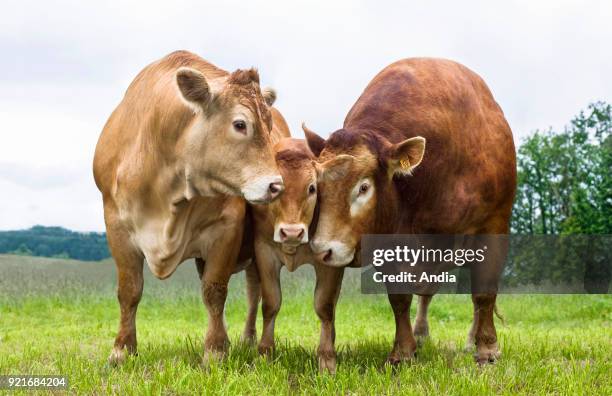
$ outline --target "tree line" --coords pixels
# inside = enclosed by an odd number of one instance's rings
[[[101,260],[110,256],[105,233],[90,232],[86,233],[71,231],[61,227],[53,227],[35,226],[27,230],[9,231],[4,231],[0,232],[0,253],[11,254],[66,258],[88,261],[96,261]]]
[[[518,180],[512,219],[512,232],[518,234],[612,234],[612,105],[604,102],[597,102],[590,105],[571,120],[568,126],[560,131],[536,131],[524,140],[518,149],[517,156]]]
[[[604,102],[595,102],[575,116],[563,130],[536,131],[525,139],[519,147],[517,153],[518,182],[511,223],[511,232],[522,236],[513,238],[515,256],[508,260],[505,270],[506,283],[527,284],[578,285],[589,293],[608,293],[612,275],[611,261],[612,225],[612,105]]]

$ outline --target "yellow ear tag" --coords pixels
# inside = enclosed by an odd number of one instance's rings
[[[410,168],[410,162],[407,160],[404,159],[400,160],[400,167],[404,170],[409,170]]]

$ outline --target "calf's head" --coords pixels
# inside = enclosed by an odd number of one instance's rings
[[[192,68],[182,67],[176,73],[176,81],[180,94],[195,113],[195,117],[186,132],[183,147],[185,170],[188,187],[187,195],[217,195],[221,194],[242,195],[248,201],[254,203],[267,203],[279,196],[284,187],[282,178],[274,160],[269,133],[272,126],[272,119],[269,107],[273,104],[275,97],[274,91],[267,89],[261,90],[259,86],[259,77],[256,70],[238,70],[227,76],[208,79],[200,72]]]
[[[309,242],[309,227],[313,219],[317,198],[317,189],[316,172],[314,164],[315,157],[303,140],[288,138],[283,138],[274,147],[276,161],[285,182],[285,190],[280,199],[268,206],[267,210],[274,222],[274,241],[288,247],[294,247]]]
[[[350,264],[354,259],[362,234],[392,232],[389,227],[396,220],[398,195],[394,188],[393,176],[409,175],[421,162],[425,147],[425,138],[415,137],[393,144],[383,137],[366,131],[358,133],[344,129],[334,132],[327,141],[304,127],[308,143],[314,154],[318,156],[317,169],[319,204],[319,215],[316,233],[311,241],[311,247],[320,263],[338,267]]]

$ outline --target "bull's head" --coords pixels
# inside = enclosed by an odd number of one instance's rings
[[[198,194],[212,196],[221,194],[242,195],[248,201],[254,203],[267,203],[278,197],[284,188],[282,178],[274,160],[269,136],[272,123],[270,109],[275,99],[275,91],[268,89],[261,90],[259,86],[259,77],[256,70],[238,70],[229,75],[208,79],[199,71],[191,68],[181,67],[176,74],[176,81],[180,94],[196,114],[187,131],[182,145],[188,189],[187,196]]]
[[[314,154],[318,156],[317,168],[320,209],[316,233],[312,239],[311,246],[318,260],[324,264],[338,267],[350,264],[353,260],[362,235],[372,233],[390,232],[384,228],[395,220],[398,195],[394,188],[392,180],[395,175],[409,175],[420,163],[423,157],[425,146],[425,138],[415,137],[393,144],[374,133],[362,132],[358,133],[342,129],[333,133],[327,141],[305,127],[304,129],[308,143]]]

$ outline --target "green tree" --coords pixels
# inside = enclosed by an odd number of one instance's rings
[[[511,260],[512,264],[507,270],[512,279],[536,283],[544,279],[554,282],[572,282],[583,273],[585,289],[590,292],[607,292],[611,274],[609,262],[608,243],[612,228],[612,105],[597,101],[578,114],[563,131],[537,131],[528,137],[520,146],[517,154],[518,182],[511,226],[513,233],[533,235],[537,234],[566,236],[559,238],[521,238],[520,257]],[[595,238],[588,235],[603,234],[607,236]],[[542,265],[547,266],[543,272]]]
[[[562,132],[546,131],[537,131],[526,139],[519,147],[517,155],[518,177],[517,193],[513,210],[512,232],[522,234],[612,234],[612,105],[602,102],[597,102],[588,106],[586,110],[580,112]]]

